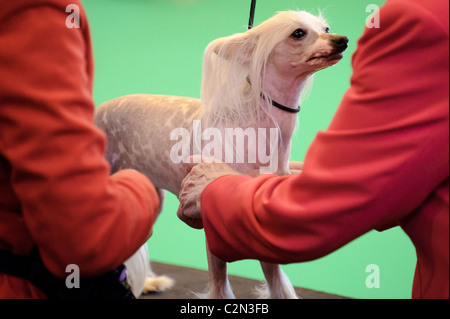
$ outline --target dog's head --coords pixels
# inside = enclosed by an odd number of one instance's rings
[[[244,104],[247,108],[250,100],[254,106],[254,114],[258,115],[261,95],[263,91],[265,72],[269,63],[282,75],[288,78],[298,78],[302,76],[309,76],[317,71],[333,65],[342,60],[342,53],[348,48],[348,37],[332,34],[324,18],[315,16],[303,11],[285,11],[278,14],[249,31],[213,41],[207,48],[205,52],[202,93],[202,103],[215,112],[222,112],[218,104],[229,108],[227,116],[231,113],[240,114]],[[248,83],[252,83],[249,88]]]
[[[330,33],[330,28],[323,17],[318,17],[304,11],[286,11],[279,13],[267,21],[243,34],[238,34],[213,41],[208,48],[227,60],[236,60],[242,65],[251,63],[255,64],[266,63],[270,57],[272,62],[285,63],[287,67],[296,68],[300,67],[310,73],[334,65],[343,57],[343,52],[348,48],[348,37]]]
[[[292,72],[305,72],[312,73],[338,63],[343,58],[343,53],[348,47],[348,37],[330,33],[330,29],[324,18],[315,16],[305,12],[280,12],[272,21],[268,19],[266,28],[269,28],[272,23],[277,23],[277,21],[288,21],[282,40],[274,46],[271,56],[272,62],[287,69],[292,68]]]

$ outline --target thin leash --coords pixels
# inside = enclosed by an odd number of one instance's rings
[[[254,20],[256,8],[256,4],[257,0],[253,0],[251,1],[250,16],[249,21],[248,30],[251,30],[252,29],[254,24]],[[281,110],[292,113],[298,113],[301,111],[301,107],[299,105],[297,109],[293,109],[285,106],[273,100],[272,101],[272,105],[280,109]]]
[[[252,0],[251,3],[250,15],[249,24],[248,28],[249,30],[253,28],[255,12],[256,8],[256,4],[257,0]]]

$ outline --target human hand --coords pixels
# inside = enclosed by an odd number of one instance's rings
[[[187,175],[182,183],[182,188],[179,195],[180,204],[177,213],[178,217],[192,228],[199,229],[203,229],[203,224],[201,212],[201,195],[203,191],[209,183],[222,176],[229,175],[241,175],[241,173],[235,170],[225,163],[212,162],[206,163],[202,157],[202,163],[198,164],[187,164]]]
[[[292,175],[299,174],[301,173],[303,169],[304,163],[296,161],[292,161],[290,162],[289,163],[289,167]]]

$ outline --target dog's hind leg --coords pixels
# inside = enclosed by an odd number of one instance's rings
[[[227,263],[221,260],[212,254],[209,249],[207,244],[207,254],[209,274],[209,289],[206,293],[200,294],[196,294],[196,296],[202,299],[235,299],[235,296],[230,285],[227,273]]]
[[[266,283],[256,289],[256,293],[260,299],[297,299],[299,298],[296,293],[294,288],[286,275],[278,264],[267,263],[265,262],[261,262],[261,266],[264,273],[266,279]]]

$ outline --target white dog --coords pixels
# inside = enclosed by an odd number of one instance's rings
[[[178,196],[186,171],[185,163],[190,160],[190,155],[201,154],[227,163],[241,172],[264,168],[266,173],[291,174],[289,163],[291,139],[297,123],[298,102],[301,94],[315,72],[335,64],[341,59],[348,43],[347,37],[328,33],[329,29],[324,19],[305,12],[288,11],[279,13],[260,25],[244,33],[213,41],[206,49],[204,61],[201,101],[197,99],[171,96],[136,95],[125,96],[106,102],[97,109],[95,123],[106,132],[108,140],[106,155],[113,172],[127,168],[135,169],[147,175],[158,189],[165,189]],[[265,288],[259,291],[261,298],[297,298],[294,288],[278,265],[261,262],[267,284]],[[203,297],[214,298],[234,298],[227,276],[226,263],[211,255],[208,250],[208,260],[210,272],[210,291]],[[148,278],[146,284],[153,285],[153,278]],[[141,271],[140,276],[154,276]],[[130,278],[134,282],[144,281],[138,278]],[[136,254],[128,263],[136,261]],[[159,289],[171,284],[166,282]]]

